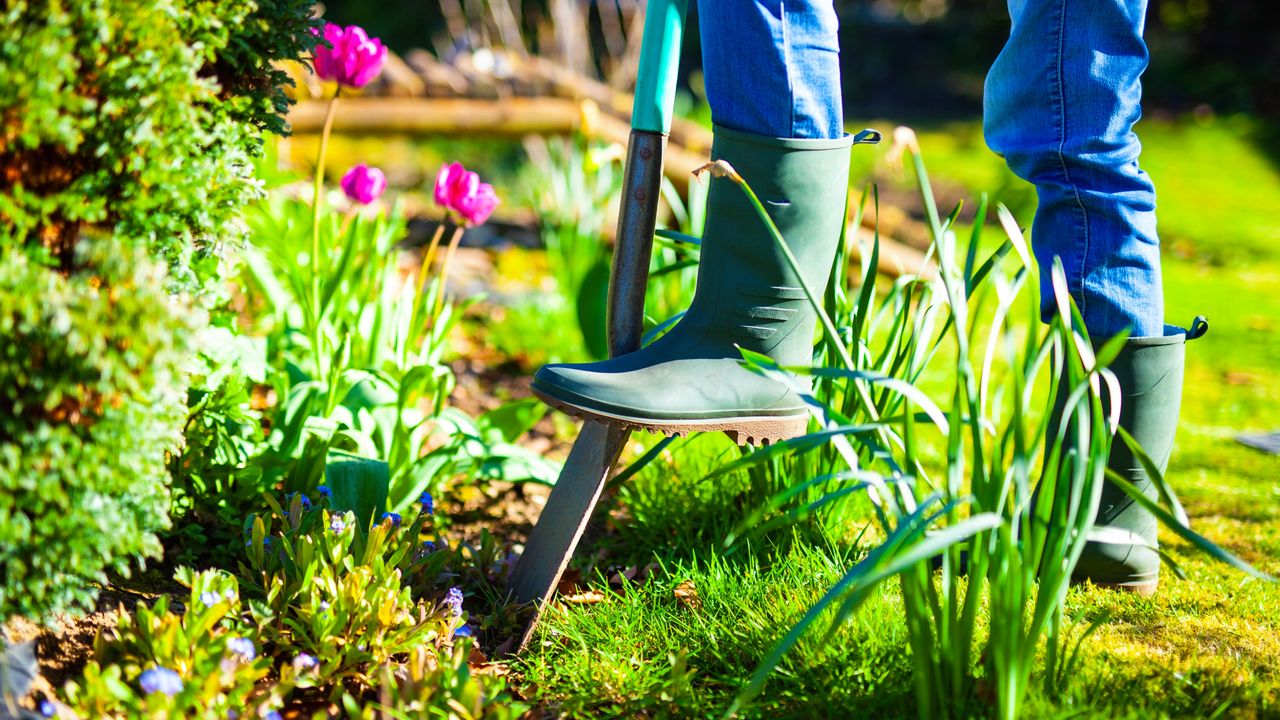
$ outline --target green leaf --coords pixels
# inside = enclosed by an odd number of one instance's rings
[[[361,410],[370,410],[381,406],[394,405],[397,401],[397,394],[388,383],[375,376],[363,373],[363,377],[353,384],[347,392],[340,405],[355,413]]]
[[[594,263],[584,277],[578,292],[576,305],[579,327],[588,350],[594,359],[604,359],[608,357],[609,351],[606,331],[609,275],[609,267],[607,262],[602,261]]]
[[[999,221],[1006,234],[1016,250],[1025,267],[1032,267],[1033,263],[1027,243],[1013,215],[1003,203],[997,203],[997,213]]]
[[[822,430],[786,440],[763,447],[717,468],[703,478],[703,481],[762,464],[780,456],[803,453],[824,445],[833,437],[843,435],[855,435],[873,433],[882,427],[879,423],[840,426]]]
[[[642,347],[648,345],[680,321],[685,316],[685,311],[681,311],[659,324],[652,328],[643,335],[641,343]]]
[[[864,599],[878,582],[914,564],[930,557],[976,533],[999,524],[1000,518],[991,513],[972,517],[918,543],[912,543],[903,555],[897,555],[898,548],[904,546],[910,539],[920,536],[927,527],[926,512],[938,500],[936,494],[919,506],[914,513],[903,519],[887,539],[845,574],[804,616],[773,649],[753,674],[750,683],[735,700],[725,717],[731,717],[743,704],[760,691],[768,675],[815,621],[835,602],[848,593],[855,593],[854,599]],[[857,608],[845,602],[834,623],[841,621]]]
[[[695,259],[687,259],[678,261],[668,265],[663,266],[653,270],[649,274],[650,281],[668,274],[689,268],[698,266],[699,261]]]
[[[390,479],[389,466],[384,461],[342,453],[332,452],[325,467],[326,483],[332,491],[332,507],[339,512],[353,512],[361,529],[366,532],[386,508]]]
[[[673,230],[664,228],[659,228],[655,230],[655,236],[672,242],[696,247],[701,245],[701,239],[690,235]]]
[[[1142,466],[1160,496],[1171,509],[1175,519],[1182,525],[1189,527],[1190,523],[1188,515],[1170,486],[1165,480],[1159,469],[1135,438],[1125,428],[1117,426],[1119,436]]]
[[[621,485],[634,476],[655,459],[670,445],[676,440],[677,435],[664,436],[639,458],[609,480],[607,486],[611,488]]]
[[[509,402],[499,407],[481,414],[478,424],[482,430],[491,429],[496,430],[506,442],[514,443],[536,425],[545,415],[548,409],[546,405],[537,399],[531,397]]]
[[[756,526],[765,515],[781,508],[794,498],[810,489],[830,483],[837,483],[847,480],[861,480],[848,488],[863,489],[873,484],[884,485],[885,479],[874,471],[860,470],[851,470],[822,475],[797,484],[790,485],[780,492],[773,495],[765,505],[755,510],[732,529],[722,542],[723,546],[727,548],[733,545],[739,537]]]
[[[875,372],[846,370],[841,368],[786,368],[792,371],[810,374],[815,377],[844,378],[864,381],[885,386],[917,404],[944,435],[949,432],[949,423],[946,416],[932,400],[916,387],[905,381]]]

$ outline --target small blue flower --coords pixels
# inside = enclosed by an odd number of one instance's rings
[[[449,607],[453,616],[460,616],[462,612],[463,595],[461,591],[458,587],[451,587],[446,595],[443,604]]]
[[[431,541],[424,541],[419,547],[415,553],[415,560],[420,560],[424,558],[429,554],[435,552],[437,546]]]
[[[240,637],[235,637],[228,640],[227,645],[228,649],[242,658],[246,661],[252,661],[256,656],[256,647],[251,639]]]
[[[340,534],[344,532],[346,528],[346,524],[341,516],[335,516],[331,519],[330,526],[330,530],[335,534]]]
[[[473,633],[472,628],[468,624],[464,624],[454,630],[453,637],[472,637]]]
[[[225,600],[229,603],[234,602],[236,598],[236,594],[234,590],[228,588],[224,593]]]
[[[321,601],[319,604],[319,609],[322,613],[328,611],[330,607],[330,603],[327,601]]]
[[[433,498],[429,492],[423,492],[419,498],[419,502],[421,505],[421,514],[434,515],[434,502]]]
[[[293,659],[293,664],[296,670],[302,671],[316,668],[319,664],[317,659],[313,656],[306,653],[300,653]]]
[[[239,720],[240,716],[238,712],[234,710],[228,710],[227,717],[228,720]]]
[[[40,702],[39,709],[40,714],[44,717],[53,717],[56,713],[56,705],[47,699]]]
[[[282,716],[281,713],[275,710],[272,710],[263,715],[263,720],[282,720]]]
[[[328,486],[324,485],[317,486],[316,492],[322,497],[328,499],[332,499],[332,491]]]
[[[208,591],[201,593],[200,598],[201,603],[208,607],[212,607],[222,601],[223,597],[217,593],[212,591]]]
[[[184,686],[183,680],[178,673],[171,669],[160,667],[156,667],[144,671],[139,677],[139,684],[144,693],[148,695],[157,692],[170,696],[174,695],[182,691]]]
[[[380,522],[389,522],[392,527],[399,527],[401,523],[401,517],[398,513],[390,512],[384,512],[380,519]]]

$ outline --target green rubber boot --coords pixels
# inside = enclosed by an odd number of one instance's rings
[[[702,241],[697,287],[693,302],[680,322],[662,337],[638,351],[598,363],[545,365],[535,376],[532,391],[550,405],[578,417],[671,435],[700,431],[724,431],[738,443],[767,443],[804,434],[808,415],[802,400],[786,386],[742,368],[738,346],[767,355],[783,365],[811,365],[816,317],[797,278],[740,187],[727,178],[712,178],[708,199],[708,225]],[[831,140],[775,139],[716,127],[711,157],[728,161],[755,191],[794,253],[810,287],[821,296],[829,279],[844,220],[852,137]]]
[[[1177,426],[1182,392],[1186,341],[1200,337],[1207,331],[1207,322],[1198,317],[1189,330],[1167,325],[1165,336],[1131,338],[1109,368],[1115,373],[1122,393],[1119,425],[1129,432],[1163,474],[1167,468]],[[1160,566],[1157,551],[1157,519],[1111,482],[1105,482],[1095,526],[1126,530],[1140,537],[1146,545],[1091,542],[1087,544],[1073,573],[1073,580],[1137,593],[1148,597],[1156,591]],[[1148,498],[1157,499],[1157,490],[1146,471],[1119,436],[1113,440],[1108,466],[1142,490]]]

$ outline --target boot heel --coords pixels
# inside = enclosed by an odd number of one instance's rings
[[[723,432],[732,440],[739,445],[765,446],[804,435],[807,429],[808,421],[807,415],[772,418],[759,418],[736,423],[736,427],[723,429]]]

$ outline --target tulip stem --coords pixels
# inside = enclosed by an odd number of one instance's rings
[[[441,220],[434,233],[424,257],[422,264],[422,269],[424,278],[428,275],[447,223],[447,217]]]
[[[438,318],[444,302],[448,271],[464,230],[464,225],[459,225],[455,229],[451,238],[440,270],[436,301],[433,307],[433,326],[436,318]]]
[[[321,335],[320,329],[322,309],[320,296],[321,278],[320,237],[320,224],[324,185],[324,172],[327,147],[341,90],[340,84],[328,104],[322,130],[315,169],[313,208],[313,225],[311,255],[311,296],[312,314],[310,333],[312,351],[315,356],[315,379],[320,380],[323,376],[323,353],[320,345]]]
[[[411,317],[415,319],[419,318],[423,300],[430,291],[429,285],[430,271],[432,262],[445,228],[446,221],[442,220],[435,231],[420,266],[420,278],[419,289],[414,299],[413,311]],[[428,312],[433,312],[432,308],[428,306]]]
[[[348,232],[359,213],[359,207],[353,203],[352,205],[344,215],[342,225],[338,233],[339,238],[344,238]]]

